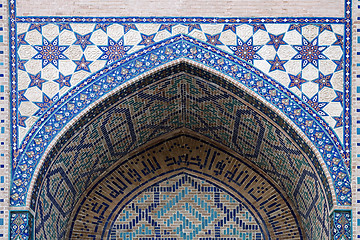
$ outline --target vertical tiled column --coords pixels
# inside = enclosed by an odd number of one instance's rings
[[[359,7],[360,5],[360,0],[353,0],[353,12],[352,16],[353,22],[353,36],[352,43],[353,41],[352,58],[352,96],[351,100],[352,107],[351,111],[352,115],[352,157],[351,161],[352,173],[352,190],[353,194],[352,199],[353,220],[352,224],[353,228],[353,239],[360,239],[360,20],[358,19],[360,11]]]
[[[31,213],[27,211],[12,211],[10,215],[10,224],[11,240],[16,240],[20,239],[27,240],[32,240],[33,238],[33,217]]]
[[[0,239],[8,239],[8,234],[9,228],[8,224],[9,220],[9,196],[10,164],[10,141],[9,134],[10,136],[9,125],[9,90],[8,57],[8,51],[9,47],[8,42],[8,5],[7,1],[0,0]]]
[[[350,240],[352,235],[351,224],[351,211],[338,211],[336,210],[332,213],[331,218],[332,238],[330,239],[337,240]]]

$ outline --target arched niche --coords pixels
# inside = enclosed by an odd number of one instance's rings
[[[36,213],[35,229],[36,235],[44,239],[64,239],[71,222],[71,217],[83,194],[98,177],[127,155],[148,143],[180,129],[186,129],[218,143],[235,153],[261,170],[284,191],[284,195],[288,202],[298,214],[305,231],[304,237],[311,239],[329,239],[329,214],[332,201],[330,188],[322,168],[312,150],[296,132],[276,113],[234,85],[215,75],[194,66],[182,62],[140,80],[123,91],[117,93],[106,99],[81,119],[59,140],[45,160],[32,195],[32,204]]]
[[[77,87],[70,90],[48,109],[40,119],[36,122],[23,141],[19,150],[14,152],[13,165],[13,175],[10,202],[11,206],[29,206],[33,210],[35,202],[31,202],[32,194],[38,191],[49,162],[49,156],[54,154],[59,146],[58,141],[65,141],[69,136],[62,137],[79,126],[97,111],[102,111],[109,104],[103,99],[108,99],[114,94],[121,98],[136,91],[138,86],[138,80],[148,75],[160,77],[158,73],[163,73],[162,69],[166,69],[179,63],[194,66],[200,70],[197,74],[205,72],[213,75],[219,85],[235,90],[236,94],[249,93],[253,102],[263,102],[262,108],[271,110],[273,119],[286,125],[286,129],[293,139],[315,159],[314,163],[328,195],[332,195],[332,199],[329,203],[332,209],[333,202],[340,206],[351,204],[351,192],[348,168],[349,164],[338,138],[327,124],[312,109],[279,83],[265,75],[251,65],[212,46],[187,36],[180,35],[172,37],[131,55],[102,69],[80,83]],[[95,107],[96,111],[91,111]]]
[[[189,175],[193,178],[204,179],[213,187],[220,189],[236,199],[239,205],[243,205],[255,219],[261,233],[263,239],[304,239],[302,226],[299,214],[282,189],[257,167],[244,159],[238,157],[229,149],[224,149],[210,143],[201,136],[195,137],[196,133],[190,132],[185,128],[167,135],[164,139],[155,139],[152,144],[147,144],[121,160],[109,171],[103,174],[90,186],[88,191],[84,193],[72,214],[71,221],[67,230],[67,239],[95,239],[109,239],[116,220],[123,209],[133,203],[139,194],[154,186],[159,187],[158,181],[171,181],[174,176],[179,176]],[[159,215],[164,209],[160,206],[166,204],[165,210],[172,211],[178,209],[179,214],[187,214],[184,210],[185,202],[178,204],[173,208],[169,208],[185,196],[185,192],[178,192],[174,189],[160,189],[164,194],[168,193],[177,194],[171,201],[157,199],[153,204],[149,203],[151,209],[158,212],[156,225],[148,219],[153,226],[158,228],[158,237],[165,238],[174,237],[179,239],[179,235],[163,232],[167,225],[159,223],[170,219],[164,216],[163,220]],[[223,233],[227,225],[221,224],[221,219],[217,219],[219,223],[208,226],[208,230],[212,231],[207,238],[223,238],[230,237]],[[203,196],[212,191],[207,191],[204,186],[194,186],[200,182],[196,181],[192,185],[198,190],[192,197],[198,196],[202,199],[207,198],[211,202],[210,196]],[[219,201],[219,210],[224,210],[231,207],[230,201]],[[204,232],[195,234],[197,229],[193,229],[193,239],[199,239],[206,236]],[[244,228],[239,231],[246,234],[248,229]],[[133,223],[135,224],[139,218],[134,217]],[[173,185],[178,186],[180,182],[176,181]],[[215,235],[215,230],[223,232]],[[205,224],[206,220],[202,220],[200,224]],[[128,232],[132,229],[124,229],[124,232]],[[230,214],[221,217],[229,218]],[[198,230],[206,230],[204,226]],[[327,238],[323,234],[320,239]],[[169,215],[174,215],[170,211]]]

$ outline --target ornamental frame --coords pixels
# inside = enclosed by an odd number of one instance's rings
[[[289,98],[297,106],[301,106],[300,116],[303,117],[307,114],[312,117],[325,136],[327,144],[322,148],[317,140],[310,140],[317,148],[324,159],[332,179],[335,191],[336,199],[333,211],[334,226],[333,231],[335,240],[345,235],[351,240],[351,214],[348,207],[351,203],[351,161],[350,157],[351,145],[351,45],[352,37],[351,0],[345,0],[345,18],[228,18],[176,17],[111,17],[107,18],[87,17],[16,17],[16,0],[9,0],[10,73],[11,93],[10,99],[11,103],[11,137],[12,155],[11,164],[12,168],[11,179],[10,207],[28,210],[18,213],[23,217],[29,216],[27,222],[32,223],[31,205],[29,200],[37,166],[50,143],[44,144],[42,150],[37,153],[31,150],[37,140],[36,136],[43,136],[41,129],[45,130],[45,122],[56,115],[51,115],[62,103],[67,102],[93,82],[99,81],[110,74],[112,70],[120,66],[124,69],[134,61],[165,46],[175,43],[185,43],[206,50],[224,60],[227,63],[238,64],[249,70],[256,76],[265,80],[269,84],[263,87],[270,91],[275,89]],[[343,57],[339,60],[343,66],[343,112],[342,119],[344,128],[343,133],[343,141],[339,140],[332,128],[324,121],[319,111],[315,111],[311,103],[312,99],[300,98],[270,77],[253,67],[252,63],[247,63],[239,58],[236,47],[249,43],[241,40],[235,45],[229,47],[235,54],[230,54],[218,48],[216,41],[219,41],[219,36],[213,35],[207,36],[207,43],[184,34],[179,35],[160,41],[153,41],[153,37],[146,36],[142,38],[145,46],[137,52],[110,60],[110,56],[106,55],[110,45],[118,44],[126,52],[131,48],[118,41],[110,40],[108,46],[100,46],[103,52],[101,57],[107,61],[105,67],[88,77],[65,94],[57,99],[44,98],[43,103],[51,103],[40,112],[38,120],[27,134],[27,140],[21,142],[19,135],[19,124],[22,120],[19,114],[20,94],[18,83],[19,70],[23,64],[18,55],[19,47],[22,43],[17,30],[18,24],[29,24],[36,29],[51,24],[57,25],[61,29],[66,29],[75,23],[82,24],[95,24],[100,28],[106,28],[113,24],[122,24],[131,28],[137,24],[161,24],[169,26],[178,24],[185,25],[196,30],[200,24],[222,24],[229,27],[233,24],[237,25],[244,24],[260,28],[266,24],[289,24],[294,26],[298,24],[324,26],[331,24],[344,26],[343,43]],[[44,68],[51,63],[55,68],[59,61],[67,58],[63,53],[67,48],[55,44],[56,39],[50,42],[43,38],[43,44],[34,47],[39,53],[33,58],[42,58],[41,53],[48,44],[58,46],[59,55],[57,61],[42,62]],[[90,72],[88,67],[89,63],[84,55],[77,64],[77,68]],[[250,83],[240,82],[260,96],[262,94]],[[347,223],[339,229],[336,224],[340,217],[348,219]],[[35,160],[28,169],[23,169],[22,161],[29,161]],[[16,225],[14,220],[17,213],[13,210],[10,221],[11,227]],[[26,229],[25,239],[31,239],[31,229]],[[339,167],[334,171],[333,167],[334,159]],[[185,57],[179,53],[174,54],[179,59]],[[223,74],[234,78],[226,71],[219,71]],[[263,99],[270,102],[266,95],[262,95]],[[333,152],[328,158],[324,153]],[[210,68],[215,69],[217,64],[211,66],[207,63]],[[16,238],[11,231],[11,239]],[[292,113],[295,118],[300,115]],[[347,190],[343,191],[344,183]],[[257,58],[255,52],[253,60]],[[20,194],[24,191],[29,194]],[[136,74],[128,79],[136,77]],[[124,80],[118,86],[128,80]],[[291,119],[291,113],[287,115]],[[28,176],[24,177],[26,171]],[[151,45],[145,42],[150,41]],[[307,65],[312,63],[302,63]],[[344,234],[339,234],[342,230]]]

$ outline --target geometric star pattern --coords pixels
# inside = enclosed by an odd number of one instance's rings
[[[101,35],[100,39],[94,40],[93,32],[78,32],[68,23],[62,23],[54,26],[58,29],[58,34],[47,32],[47,24],[39,23],[32,23],[27,30],[18,33],[18,43],[19,47],[18,66],[19,70],[28,73],[28,88],[36,87],[47,96],[54,96],[54,88],[49,88],[49,84],[58,83],[59,98],[64,94],[64,87],[72,88],[83,78],[73,82],[73,73],[82,72],[84,77],[88,76],[92,71],[97,70],[134,52],[163,40],[177,28],[181,26],[185,29],[184,34],[192,35],[196,33],[203,33],[202,40],[248,62],[268,74],[281,84],[288,88],[299,97],[306,96],[309,100],[316,94],[326,89],[336,96],[343,89],[334,89],[332,82],[335,73],[341,77],[344,66],[343,57],[343,30],[332,24],[322,24],[314,25],[313,38],[305,38],[302,34],[310,24],[290,24],[281,32],[271,30],[267,24],[259,23],[247,24],[248,28],[244,33],[243,24],[219,24],[219,32],[211,32],[196,23],[192,24],[188,23],[181,24],[163,23],[157,26],[156,32],[143,32],[142,24],[124,23],[116,26],[119,33],[118,37],[107,35],[108,29],[115,26],[109,23],[98,23],[94,25],[93,31],[102,31],[106,35]],[[33,30],[43,34],[42,45],[34,44],[28,41],[27,34]],[[35,91],[28,92],[25,87],[18,91],[24,91],[26,98],[33,103],[32,107],[37,107],[39,102],[39,95],[34,95]],[[64,30],[73,35],[75,41],[66,44],[61,41],[61,34]],[[42,70],[35,75],[32,69],[34,60],[41,60]],[[326,114],[334,119],[341,115],[343,102],[340,108]],[[318,35],[325,32],[332,35],[333,42],[326,42]],[[51,78],[46,73],[52,69],[58,71],[58,78]],[[24,47],[31,47],[33,51],[32,56],[26,56]],[[332,67],[331,71],[321,68],[322,61]],[[74,54],[69,48],[77,46],[81,52]],[[39,109],[33,109],[33,117]],[[301,39],[301,44],[295,41],[294,39]],[[328,106],[322,110],[327,113]],[[259,34],[265,34],[260,39]],[[312,84],[317,84],[316,89]],[[334,122],[330,122],[334,128]],[[101,40],[102,44],[97,43]]]
[[[269,45],[273,45],[276,51],[278,51],[281,44],[282,45],[286,45],[286,41],[285,43],[283,40],[285,34],[282,34],[277,36],[269,33],[269,36],[271,40],[266,44]]]
[[[120,38],[117,42],[114,40],[110,38],[108,38],[108,45],[106,46],[99,46],[100,49],[103,53],[100,57],[101,60],[107,60],[107,63],[105,64],[111,64],[111,63],[120,59],[124,56],[126,55],[127,50],[131,49],[130,48],[130,46],[124,46],[124,42],[123,38]]]
[[[306,38],[303,37],[302,42],[303,40],[302,45],[298,45],[292,46],[299,52],[291,59],[296,60],[301,60],[302,64],[302,67],[304,68],[309,64],[311,64],[318,68],[319,60],[323,60],[328,59],[322,52],[328,47],[322,46],[318,46],[318,40],[316,37],[313,41],[309,42]]]
[[[56,67],[58,67],[59,61],[59,60],[63,60],[68,59],[64,54],[64,51],[69,47],[67,46],[59,46],[59,41],[57,36],[53,41],[49,42],[44,36],[43,38],[43,45],[37,45],[33,46],[36,51],[38,51],[38,53],[32,58],[34,59],[38,59],[42,61],[42,68],[46,67],[50,63]]]
[[[285,71],[284,64],[288,61],[283,61],[279,59],[278,55],[276,55],[274,59],[275,60],[267,60],[271,65],[270,72],[277,70]]]
[[[234,50],[234,54],[240,58],[252,64],[254,63],[254,60],[262,60],[262,58],[257,52],[262,46],[257,45],[253,45],[253,40],[254,39],[250,38],[245,42],[243,41],[239,38],[237,38],[237,41],[238,45],[234,46],[229,46],[229,47],[233,52]]]

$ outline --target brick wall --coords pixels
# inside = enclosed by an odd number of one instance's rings
[[[34,1],[26,0],[17,0],[17,15],[20,16],[116,16],[187,16],[210,17],[344,17],[344,1],[340,0],[317,0],[319,1],[307,0],[298,1],[294,0],[274,0],[270,1],[258,0],[228,0],[224,1],[206,0],[187,0],[175,1],[153,0],[148,1],[146,0],[128,1],[124,0],[104,0],[100,1],[96,0],[38,0]]]

